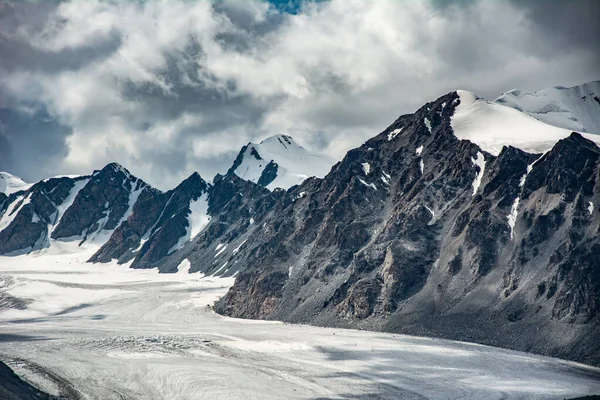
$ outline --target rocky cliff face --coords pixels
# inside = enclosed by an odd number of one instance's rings
[[[206,201],[200,198],[208,192],[209,185],[195,172],[174,189],[163,193],[155,189],[148,188],[142,191],[133,209],[132,213],[113,233],[110,238],[90,260],[92,262],[107,262],[113,259],[117,259],[121,262],[126,262],[134,258],[131,267],[136,268],[147,268],[156,267],[157,262],[172,253],[180,249],[185,243],[191,239],[192,217],[201,218],[203,216],[192,216],[192,203]],[[206,215],[206,209],[199,213]]]
[[[600,218],[596,207],[600,200],[599,146],[575,133],[559,142],[545,154],[532,154],[507,146],[495,157],[469,141],[457,139],[452,130],[452,116],[461,99],[455,92],[424,106],[414,114],[402,116],[384,132],[348,154],[323,180],[312,179],[286,192],[251,235],[253,241],[246,246],[258,250],[238,276],[235,285],[219,305],[220,312],[236,317],[280,319],[288,321],[395,331],[463,339],[599,363],[600,259]]]

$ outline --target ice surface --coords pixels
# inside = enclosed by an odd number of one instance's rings
[[[460,139],[468,140],[476,144],[482,149],[497,156],[504,146],[512,146],[530,153],[543,153],[549,150],[560,140],[569,136],[573,131],[549,125],[512,108],[483,100],[470,92],[459,90],[460,103],[457,107],[451,121],[454,134]],[[600,135],[587,134],[583,133],[584,137],[598,144],[600,143]]]
[[[4,193],[7,195],[20,191],[26,190],[34,184],[29,184],[20,179],[20,178],[5,172],[0,172],[0,193]]]
[[[423,146],[422,144],[421,146],[419,146],[416,150],[416,155],[419,156],[421,155],[424,147]]]
[[[600,370],[555,359],[468,343],[374,332],[305,326],[274,322],[232,319],[216,315],[207,306],[226,293],[234,280],[186,273],[190,261],[182,261],[176,274],[159,274],[154,270],[129,269],[127,265],[83,263],[97,248],[89,244],[83,251],[54,253],[49,248],[28,256],[0,257],[0,290],[12,295],[32,300],[25,309],[0,309],[0,352],[2,359],[29,381],[60,391],[53,376],[69,382],[82,398],[107,400],[118,399],[342,399],[561,399],[600,393]]]
[[[589,202],[588,207],[588,211],[590,215],[592,215],[594,210],[594,203],[590,201]]]

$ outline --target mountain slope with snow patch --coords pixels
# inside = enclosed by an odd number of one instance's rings
[[[292,137],[285,135],[276,135],[263,140],[259,144],[249,143],[243,147],[227,175],[234,173],[242,179],[253,182],[272,190],[276,188],[287,189],[302,182],[309,177],[323,177],[328,173],[335,161],[330,157],[309,151],[295,142]]]

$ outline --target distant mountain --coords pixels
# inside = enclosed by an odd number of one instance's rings
[[[11,194],[18,191],[25,190],[32,185],[28,184],[19,178],[15,176],[5,172],[0,172],[0,193],[7,195]]]
[[[531,93],[524,93],[516,89],[505,93],[495,100],[496,103],[508,106],[523,112],[539,120],[555,126],[575,131],[600,134],[600,80],[568,88],[558,86]]]
[[[244,147],[226,175],[218,175],[209,183],[196,172],[175,188],[162,193],[113,163],[88,176],[51,178],[0,199],[0,254],[11,255],[43,251],[64,245],[95,246],[91,262],[102,263],[116,260],[135,268],[157,268],[162,272],[176,272],[184,262],[190,271],[215,276],[236,276],[235,283],[216,308],[225,315],[388,331],[451,338],[540,353],[600,365],[600,136],[551,126],[500,102],[488,102],[469,92],[455,91],[428,103],[414,113],[401,116],[385,130],[348,154],[328,172],[331,161],[306,151],[287,136],[280,135]]]
[[[295,142],[292,137],[285,135],[275,135],[264,140],[257,144],[249,143],[241,149],[227,175],[234,174],[245,180],[251,181],[269,189],[280,188],[287,189],[302,182],[309,177],[324,177],[335,163],[333,159],[324,155],[310,152]]]

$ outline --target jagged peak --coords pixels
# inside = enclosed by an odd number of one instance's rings
[[[278,134],[269,137],[258,143],[250,142],[241,149],[226,175],[230,176],[234,174],[245,180],[253,182],[272,190],[276,188],[287,188],[300,183],[310,176],[324,177],[336,161],[327,156],[309,151],[297,143],[291,136],[284,134]]]
[[[112,162],[105,165],[102,169],[93,171],[92,176],[96,176],[100,174],[107,174],[120,173],[124,174],[127,179],[137,179],[124,167],[120,164],[116,162]]]
[[[203,191],[209,186],[208,182],[204,180],[198,172],[195,171],[172,190],[177,191],[192,189],[199,189]]]

